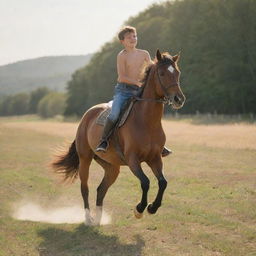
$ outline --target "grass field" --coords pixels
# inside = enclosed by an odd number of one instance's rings
[[[256,125],[252,123],[234,122],[225,124],[198,122],[192,119],[180,120],[167,120],[163,122],[167,137],[167,144],[175,153],[164,160],[165,173],[168,181],[168,186],[164,197],[163,204],[156,215],[152,216],[145,214],[143,219],[138,220],[133,217],[133,209],[141,195],[139,183],[127,168],[123,168],[117,181],[110,189],[105,200],[105,211],[112,216],[112,223],[108,225],[87,227],[81,223],[73,224],[55,224],[18,220],[12,217],[20,202],[33,202],[47,209],[76,205],[82,207],[79,182],[71,185],[61,185],[59,179],[47,167],[55,148],[73,140],[78,122],[68,123],[52,120],[42,121],[35,117],[15,117],[11,118],[0,118],[0,256],[24,255],[35,256],[134,256],[207,255],[256,256]],[[96,195],[95,191],[103,175],[103,170],[94,162],[90,170],[90,201],[93,209]],[[152,202],[157,190],[157,183],[147,166],[143,164],[145,171],[152,181],[148,200]]]

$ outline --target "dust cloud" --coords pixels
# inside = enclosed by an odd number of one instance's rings
[[[52,207],[42,208],[39,204],[32,202],[24,201],[15,205],[13,208],[14,209],[13,218],[20,220],[25,220],[39,222],[53,223],[56,224],[67,223],[71,224],[84,222],[85,218],[85,210],[81,206],[75,205],[77,206],[59,207]],[[111,217],[107,213],[103,211],[102,217],[100,225],[106,225],[111,223]],[[94,217],[94,212],[92,212],[92,217]]]

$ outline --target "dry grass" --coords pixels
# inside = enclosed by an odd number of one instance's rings
[[[210,147],[215,147],[235,149],[256,149],[256,125],[247,124],[245,123],[234,124],[216,125],[197,125],[187,122],[164,121],[163,124],[168,140],[172,141],[176,141],[182,144],[192,145],[192,144],[205,146]]]
[[[164,121],[163,125],[167,135],[167,145],[173,149],[174,154],[164,160],[165,172],[169,184],[164,197],[163,205],[156,216],[146,216],[141,220],[134,219],[132,211],[140,196],[140,187],[137,180],[127,168],[123,168],[119,178],[108,193],[105,202],[106,211],[112,215],[113,225],[98,227],[87,227],[75,224],[62,224],[58,225],[19,221],[10,218],[10,206],[14,200],[22,199],[25,194],[27,198],[37,198],[42,205],[53,206],[57,199],[62,206],[67,203],[82,204],[78,182],[71,186],[60,186],[45,167],[51,156],[51,149],[62,144],[66,139],[73,140],[78,123],[69,123],[41,121],[25,121],[12,119],[0,119],[0,184],[1,188],[0,193],[0,256],[19,255],[62,256],[123,255],[160,256],[179,255],[212,255],[249,256],[256,255],[256,174],[255,170],[256,148],[256,125],[243,123],[218,125],[195,124],[188,121]],[[90,197],[93,206],[95,202],[95,191],[102,177],[102,172],[97,164],[93,163],[90,172]],[[143,165],[145,171],[151,180],[150,201],[154,198],[157,190],[157,183],[148,167]]]
[[[191,144],[201,145],[209,147],[215,147],[237,149],[256,149],[256,125],[242,123],[218,125],[219,124],[211,125],[197,125],[190,122],[170,121],[164,119],[163,124],[168,141],[176,141],[181,144],[193,145]],[[49,122],[41,121],[19,122],[7,122],[9,121],[0,124],[6,127],[18,129],[22,129],[34,131],[50,135],[63,137],[68,138],[66,137],[74,138],[75,136],[78,123],[69,123]]]
[[[20,122],[15,122],[11,121],[13,122],[5,122],[0,124],[4,127],[18,129],[28,130],[45,134],[54,136],[58,136],[67,138],[71,137],[74,138],[75,136],[78,125],[77,123],[66,123],[52,122],[40,121]]]

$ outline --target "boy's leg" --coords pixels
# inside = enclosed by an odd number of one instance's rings
[[[110,134],[113,129],[115,124],[111,119],[107,118],[105,125],[103,130],[102,137],[99,144],[96,149],[96,152],[103,151],[101,152],[106,152],[108,145],[108,138]]]
[[[99,151],[106,152],[108,145],[108,139],[110,136],[113,130],[114,126],[118,120],[121,110],[123,106],[127,101],[129,98],[128,96],[117,90],[114,97],[112,105],[111,112],[107,118],[106,123],[104,127],[102,137],[99,145],[97,146],[96,151],[97,152]]]

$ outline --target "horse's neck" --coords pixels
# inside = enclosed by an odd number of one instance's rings
[[[142,96],[143,100],[144,98],[146,100],[139,101],[136,105],[136,115],[140,121],[141,121],[149,127],[156,127],[160,125],[161,125],[161,120],[163,113],[163,108],[164,110],[163,104],[155,101],[153,101],[153,99],[157,99],[158,97],[156,93],[155,86],[155,82],[153,78],[154,74],[153,70],[152,69],[147,80],[145,86]]]

